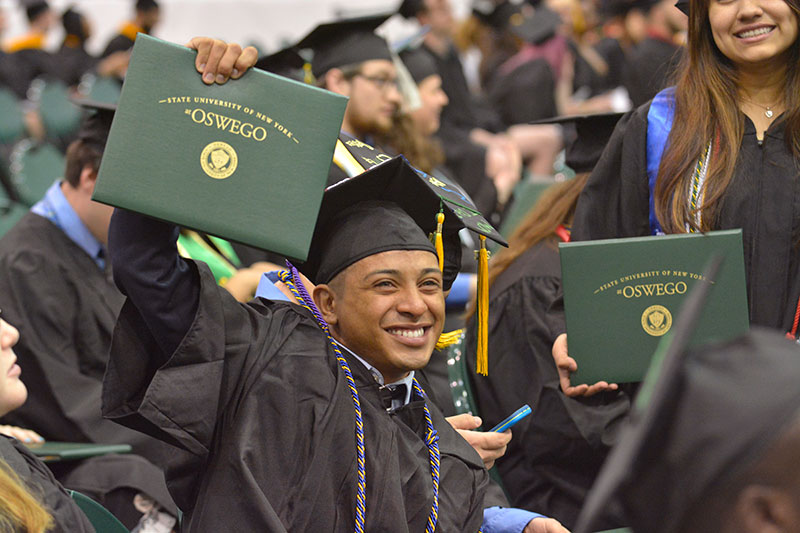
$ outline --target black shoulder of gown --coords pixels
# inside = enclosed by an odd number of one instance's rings
[[[31,493],[43,504],[53,517],[55,528],[49,531],[53,533],[91,533],[95,531],[85,514],[78,508],[64,488],[54,477],[46,465],[16,439],[0,435],[0,460],[4,461],[13,472],[24,482]]]

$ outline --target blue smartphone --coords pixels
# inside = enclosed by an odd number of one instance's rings
[[[500,423],[490,430],[490,432],[502,432],[510,428],[527,416],[531,414],[532,410],[528,404],[525,404]]]

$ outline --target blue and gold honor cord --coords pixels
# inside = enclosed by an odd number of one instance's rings
[[[363,421],[359,395],[350,368],[337,343],[330,333],[330,329],[300,280],[298,270],[287,260],[287,266],[291,272],[281,271],[278,275],[280,279],[289,289],[295,297],[299,305],[310,311],[325,334],[336,355],[339,364],[345,375],[355,409],[355,429],[358,471],[358,482],[356,498],[355,519],[355,533],[364,533],[365,529],[366,503],[366,487],[365,454]],[[438,519],[438,494],[439,484],[440,454],[438,446],[438,434],[433,425],[432,418],[425,399],[425,394],[415,377],[413,383],[413,390],[424,403],[424,414],[427,426],[426,443],[428,448],[433,486],[433,502],[426,529],[426,533],[434,533]]]

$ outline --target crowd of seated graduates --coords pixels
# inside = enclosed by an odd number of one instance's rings
[[[474,368],[476,267],[469,257],[477,245],[465,231],[455,241],[468,252],[447,300],[447,330],[464,328],[460,344],[434,351],[428,365],[417,374],[431,400],[494,475],[485,497],[482,532],[564,533],[575,526],[591,488],[628,415],[637,387],[606,386],[597,394],[580,395],[564,386],[565,361],[557,356],[562,323],[557,242],[569,241],[579,197],[623,113],[644,105],[671,83],[684,51],[688,18],[669,0],[605,0],[475,1],[465,19],[457,20],[449,0],[405,0],[385,15],[333,22],[334,30],[321,26],[278,53],[263,54],[258,67],[350,97],[339,141],[356,140],[388,156],[403,154],[415,168],[459,185],[512,245],[490,260],[490,345],[496,367],[487,379]],[[63,488],[81,491],[108,508],[130,531],[179,531],[181,511],[164,480],[163,469],[188,452],[101,417],[103,381],[114,329],[126,298],[115,283],[108,246],[112,209],[91,200],[117,99],[137,32],[150,33],[159,21],[159,5],[153,0],[132,2],[131,16],[98,58],[85,51],[92,24],[78,5],[56,14],[45,1],[26,0],[21,4],[31,27],[23,37],[6,42],[0,57],[0,86],[19,107],[22,131],[0,140],[6,201],[0,216],[9,220],[0,239],[0,376],[0,489],[9,499],[0,503],[0,523],[21,531],[92,531],[92,526]],[[180,256],[207,264],[215,282],[242,304],[256,298],[280,298],[267,272],[284,269],[284,257],[183,228],[176,237]],[[735,479],[739,492],[708,497],[720,513],[785,523],[766,514],[786,510],[778,493],[754,494],[740,472]],[[46,441],[132,445],[132,452],[43,465],[26,446]],[[744,472],[768,477],[791,461],[796,422],[779,427],[770,452]],[[33,150],[51,144],[61,158],[35,176],[19,171],[22,149]],[[63,132],[51,124],[42,96],[53,86],[63,89],[62,105],[77,117]],[[591,531],[633,525],[640,501],[623,508],[610,504]],[[422,30],[396,47],[379,29],[391,16],[404,17]],[[511,432],[484,432],[524,402],[532,403],[535,413]],[[357,169],[331,165],[329,185],[366,171],[378,162],[361,159]],[[47,50],[47,37],[60,19],[65,37],[57,50]],[[598,114],[604,118],[581,131],[582,119],[560,120],[564,115]],[[796,397],[783,397],[781,407],[789,411]],[[765,359],[765,367],[786,363]],[[200,39],[195,48],[211,45]],[[453,366],[464,371],[454,378]]]

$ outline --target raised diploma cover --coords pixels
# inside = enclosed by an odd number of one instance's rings
[[[205,86],[195,68],[195,51],[139,33],[110,133],[93,195],[94,200],[305,261],[347,101],[346,97],[251,68],[242,78],[220,85]]]
[[[690,344],[726,339],[746,332],[749,328],[741,229],[697,234],[687,234],[563,243],[559,247],[561,262],[569,353],[577,362],[578,370],[571,378],[572,384],[593,383],[600,381],[620,383],[641,381],[649,366],[651,358],[661,337],[669,332],[687,295],[697,283],[708,283],[701,274],[713,256],[721,253],[724,259],[696,331]]]

